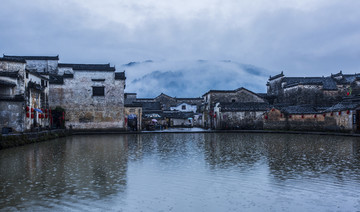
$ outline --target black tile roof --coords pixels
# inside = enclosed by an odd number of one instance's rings
[[[137,103],[141,104],[142,108],[144,112],[151,111],[161,111],[161,107],[160,102],[140,102],[134,101],[133,104],[139,104]]]
[[[332,106],[332,107],[327,108],[324,112],[343,111],[346,110],[351,110],[356,108],[360,106],[360,103],[358,102],[341,102],[337,104]]]
[[[286,77],[285,79],[284,77],[282,82],[284,82],[287,84],[283,87],[287,88],[299,85],[322,85],[324,90],[337,90],[337,84],[335,80],[333,78],[329,77]]]
[[[142,107],[142,104],[138,102],[137,103],[135,102],[136,103],[131,102],[127,103],[126,100],[124,106],[127,107]]]
[[[83,71],[110,71],[114,72],[115,71],[115,67],[111,67],[110,64],[72,64],[60,63],[59,62],[58,67],[68,67],[74,69],[72,70]]]
[[[25,60],[59,60],[59,56],[58,55],[56,56],[17,56],[3,55],[4,58],[22,59]]]
[[[0,61],[14,62],[25,63],[26,63],[26,60],[21,58],[7,58],[3,57],[1,58],[0,56]]]
[[[115,80],[125,80],[126,79],[125,72],[115,72]]]
[[[181,101],[195,101],[193,100],[197,101],[201,101],[204,99],[200,97],[194,98],[177,98],[175,97],[176,100]]]
[[[243,87],[240,87],[240,88],[233,90],[210,90],[201,96],[203,96],[203,97],[210,93],[235,93],[241,90],[245,90],[261,98],[262,97],[258,95],[258,94],[251,91]]]
[[[18,71],[14,72],[8,71],[0,71],[0,76],[12,78],[18,78],[19,74],[18,75]]]
[[[283,77],[284,75],[282,71],[281,73],[272,77],[270,75],[269,80],[273,80],[279,78],[279,77]]]
[[[21,102],[25,100],[25,99],[24,95],[20,94],[19,95],[11,96],[6,96],[0,95],[0,101],[8,101],[17,102]]]
[[[63,76],[63,78],[72,78],[75,76],[71,73],[64,73]]]
[[[3,80],[0,79],[0,87],[15,87],[16,85],[16,83]]]
[[[49,83],[52,84],[56,84],[60,85],[64,84],[64,77],[59,75],[50,75],[49,78]]]
[[[43,91],[46,89],[44,87],[39,84],[35,82],[29,81],[28,83],[28,87],[31,88],[35,89],[36,90]]]
[[[30,69],[32,70],[26,69],[27,72],[30,73],[35,76],[39,77],[41,79],[45,80],[49,80],[49,79],[41,75],[43,74],[38,72],[37,73],[36,69]]]
[[[287,106],[280,108],[280,111],[284,113],[291,114],[317,114],[318,112],[315,107],[308,105],[298,105],[294,106]]]
[[[240,111],[264,111],[268,110],[270,106],[269,105],[268,103],[261,102],[244,102],[246,103],[238,102],[220,102],[219,107],[221,107],[221,111],[223,112]]]

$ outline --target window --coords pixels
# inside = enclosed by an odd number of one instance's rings
[[[232,99],[232,102],[235,102],[235,99]]]
[[[93,87],[93,96],[104,96],[104,87]]]
[[[182,110],[186,110],[186,105],[182,105]]]
[[[45,86],[45,84],[44,80],[41,80],[41,86]]]
[[[27,71],[26,73],[26,79],[30,78],[29,77],[29,73]]]

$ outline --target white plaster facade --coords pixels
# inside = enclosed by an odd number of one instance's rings
[[[23,132],[39,126],[45,127],[49,127],[49,117],[44,114],[37,112],[35,108],[40,111],[48,108],[47,100],[49,92],[48,83],[48,76],[43,76],[25,69],[26,65],[26,61],[21,59],[1,58],[0,61],[0,79],[3,83],[0,87],[0,127],[9,127],[18,132]]]
[[[65,119],[67,128],[71,126],[74,129],[84,130],[93,129],[124,129],[125,120],[124,109],[124,99],[125,77],[117,77],[119,73],[115,73],[115,68],[108,65],[110,64],[61,64],[59,67],[59,73],[72,73],[72,77],[66,77],[62,74],[63,84],[51,84],[50,89],[51,94],[50,99],[50,103],[53,107],[60,106],[66,110],[66,115]],[[103,88],[103,95],[94,95],[94,88]]]
[[[173,107],[170,107],[170,110],[175,111],[188,112],[192,112],[196,113],[197,109],[197,105],[191,105],[186,103],[182,103],[178,105]]]

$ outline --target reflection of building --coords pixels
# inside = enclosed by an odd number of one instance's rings
[[[50,118],[49,113],[49,105],[48,101],[49,95],[49,80],[47,75],[40,75],[35,69],[27,69],[26,62],[24,59],[20,58],[4,57],[0,59],[0,127],[11,128],[15,131],[19,132],[23,132],[32,128],[40,126],[43,127],[49,127],[49,122]]]

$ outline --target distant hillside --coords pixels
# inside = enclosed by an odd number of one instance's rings
[[[122,69],[126,69],[127,83],[126,92],[134,92],[138,93],[138,97],[155,97],[161,93],[165,93],[175,97],[200,97],[210,89],[229,90],[244,87],[255,92],[266,92],[266,83],[270,73],[268,70],[251,65],[243,64],[231,61],[208,61],[204,60],[192,61],[156,61],[149,60],[142,62],[132,62],[123,65]]]

